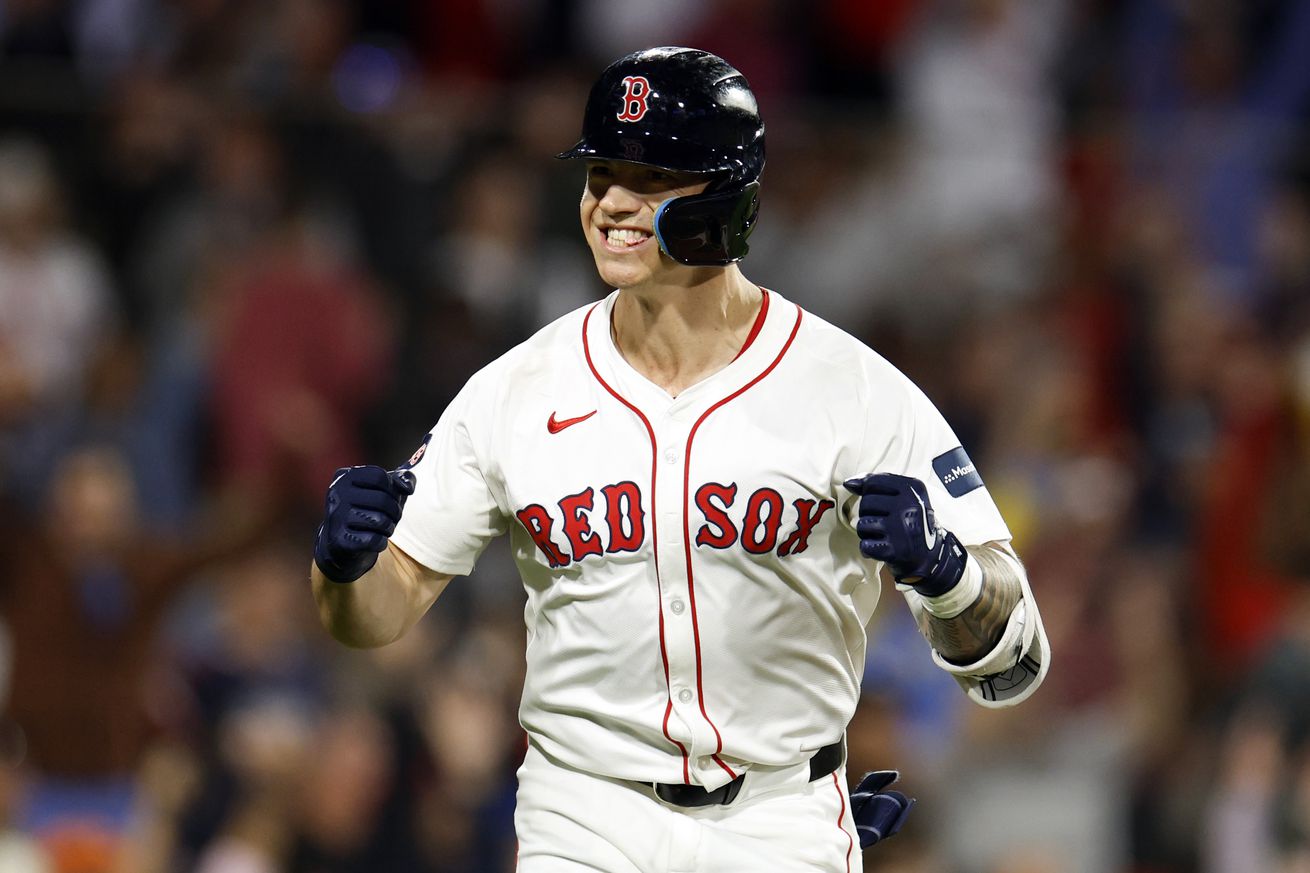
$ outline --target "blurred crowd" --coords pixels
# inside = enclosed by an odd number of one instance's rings
[[[489,873],[513,870],[514,772],[526,744],[515,714],[522,677],[522,593],[506,549],[492,550],[403,641],[370,653],[338,647],[319,626],[307,585],[312,538],[336,466],[404,461],[470,373],[552,318],[603,294],[578,228],[579,168],[551,158],[575,140],[588,85],[607,61],[643,45],[690,44],[722,54],[752,81],[769,130],[762,213],[745,274],[862,337],[921,384],[959,432],[1010,524],[1048,624],[1054,663],[1044,688],[1014,711],[980,710],[932,665],[906,610],[890,590],[871,627],[864,697],[849,736],[851,774],[895,766],[920,803],[905,830],[865,859],[885,873],[1303,873],[1310,870],[1310,59],[1310,3],[1285,0],[29,0],[0,2],[0,805],[0,871],[15,873]]]

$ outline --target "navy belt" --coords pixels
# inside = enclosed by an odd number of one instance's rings
[[[745,773],[714,790],[708,790],[698,785],[670,783],[652,783],[656,794],[662,800],[670,804],[685,807],[700,807],[712,805],[724,805],[732,803],[740,793],[746,774]],[[842,763],[844,755],[844,741],[839,740],[818,750],[809,760],[810,778],[811,782],[833,773]]]

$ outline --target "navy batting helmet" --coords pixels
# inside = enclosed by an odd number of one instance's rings
[[[755,98],[744,76],[725,61],[709,52],[683,47],[659,47],[632,53],[611,64],[593,85],[584,113],[582,136],[577,145],[557,157],[616,160],[711,176],[710,186],[702,193],[665,200],[655,215],[654,230],[662,250],[679,263],[696,266],[723,266],[740,260],[748,251],[747,241],[758,213],[759,178],[764,167],[764,128]]]

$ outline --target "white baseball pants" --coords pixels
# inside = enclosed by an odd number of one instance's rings
[[[861,853],[851,815],[844,767],[811,783],[808,762],[785,768],[757,768],[748,772],[738,797],[731,804],[691,808],[674,807],[657,798],[651,786],[583,773],[553,762],[531,744],[518,774],[519,784],[515,820],[519,843],[518,873],[818,873],[862,873]]]

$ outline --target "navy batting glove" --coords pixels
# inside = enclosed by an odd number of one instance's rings
[[[845,481],[844,486],[860,498],[856,527],[862,553],[867,557],[885,562],[891,569],[896,581],[913,585],[923,596],[936,596],[946,593],[958,583],[964,572],[967,554],[955,535],[938,527],[924,483],[916,478],[886,473],[876,473]]]
[[[314,553],[315,563],[327,579],[346,584],[355,581],[373,566],[400,518],[406,498],[415,490],[415,476],[409,471],[388,471],[381,467],[372,465],[339,468],[327,491],[325,519],[317,532]]]
[[[916,801],[900,792],[886,788],[900,777],[898,771],[873,771],[865,775],[851,796],[852,819],[856,826],[861,848],[867,848],[897,833],[903,825]]]

